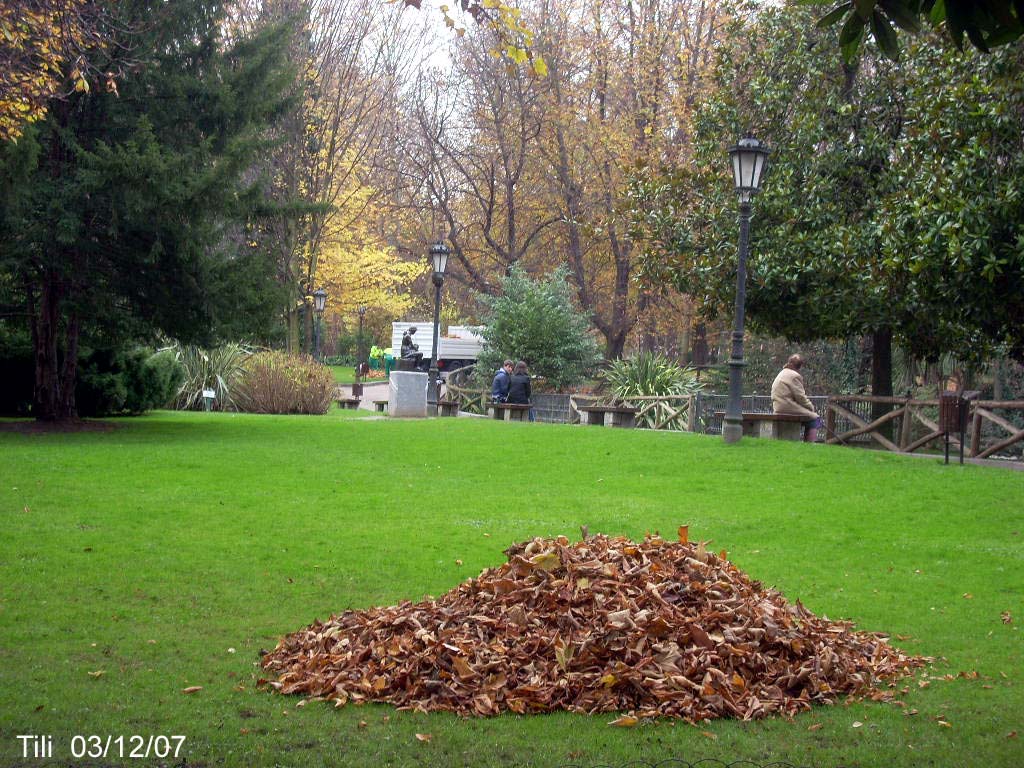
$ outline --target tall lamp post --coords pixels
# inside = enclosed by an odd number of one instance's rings
[[[321,338],[322,330],[321,326],[322,318],[325,309],[327,297],[327,292],[322,288],[318,288],[313,294],[315,316],[314,327],[314,357],[317,361],[321,361]]]
[[[728,150],[731,161],[735,187],[739,200],[739,245],[735,307],[735,325],[732,337],[732,353],[729,363],[729,397],[722,431],[724,443],[736,443],[742,438],[742,371],[745,364],[743,357],[746,267],[749,250],[749,233],[752,208],[751,199],[760,189],[760,182],[769,152],[768,148],[752,136],[746,136]]]
[[[431,359],[428,374],[428,384],[427,401],[428,409],[436,415],[437,408],[438,378],[437,358],[438,354],[441,292],[447,260],[450,252],[448,247],[444,243],[438,242],[430,247],[429,253],[433,269],[433,283],[435,287],[435,302],[433,326],[433,343],[431,353]]]

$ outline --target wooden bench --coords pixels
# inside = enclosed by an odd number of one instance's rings
[[[374,412],[386,413],[388,410],[388,405],[389,401],[386,399],[381,400],[373,400]]]
[[[741,416],[742,420],[742,435],[749,437],[764,437],[773,439],[792,440],[803,440],[803,424],[808,418],[800,415],[792,414],[757,413],[743,412]],[[726,412],[716,411],[714,416],[724,418]]]
[[[458,415],[459,407],[459,401],[455,400],[438,400],[437,404],[438,412],[438,416],[445,417],[455,417]]]
[[[577,409],[581,414],[581,424],[627,428],[634,428],[636,424],[636,415],[639,409],[628,406],[581,406]]]
[[[526,420],[531,406],[526,404],[504,403],[488,403],[488,416],[495,419],[509,421],[515,420],[522,421]]]
[[[360,402],[360,398],[346,397],[339,397],[337,400],[338,406],[343,409],[358,409]]]

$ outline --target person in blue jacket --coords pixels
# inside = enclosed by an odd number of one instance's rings
[[[513,362],[510,360],[505,360],[501,368],[497,370],[492,383],[491,398],[492,402],[505,402],[508,395],[513,367]]]

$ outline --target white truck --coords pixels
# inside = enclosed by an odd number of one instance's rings
[[[475,326],[462,326],[450,325],[446,334],[439,337],[439,353],[437,362],[438,370],[443,373],[449,373],[475,363],[483,347],[484,343]],[[413,340],[422,356],[420,370],[427,371],[432,354],[433,340],[433,321],[409,321],[392,324],[391,350],[397,361],[401,356],[402,335],[410,328],[417,328]]]

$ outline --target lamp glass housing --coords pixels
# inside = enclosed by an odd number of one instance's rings
[[[450,252],[448,248],[445,244],[439,242],[430,247],[430,256],[435,274],[443,275],[445,271],[449,254]]]
[[[729,149],[735,187],[742,199],[747,199],[759,191],[761,179],[766,163],[769,152],[768,148],[754,137],[748,136],[743,138],[734,146]]]
[[[313,292],[314,308],[317,313],[324,312],[327,298],[327,293],[322,287]]]

